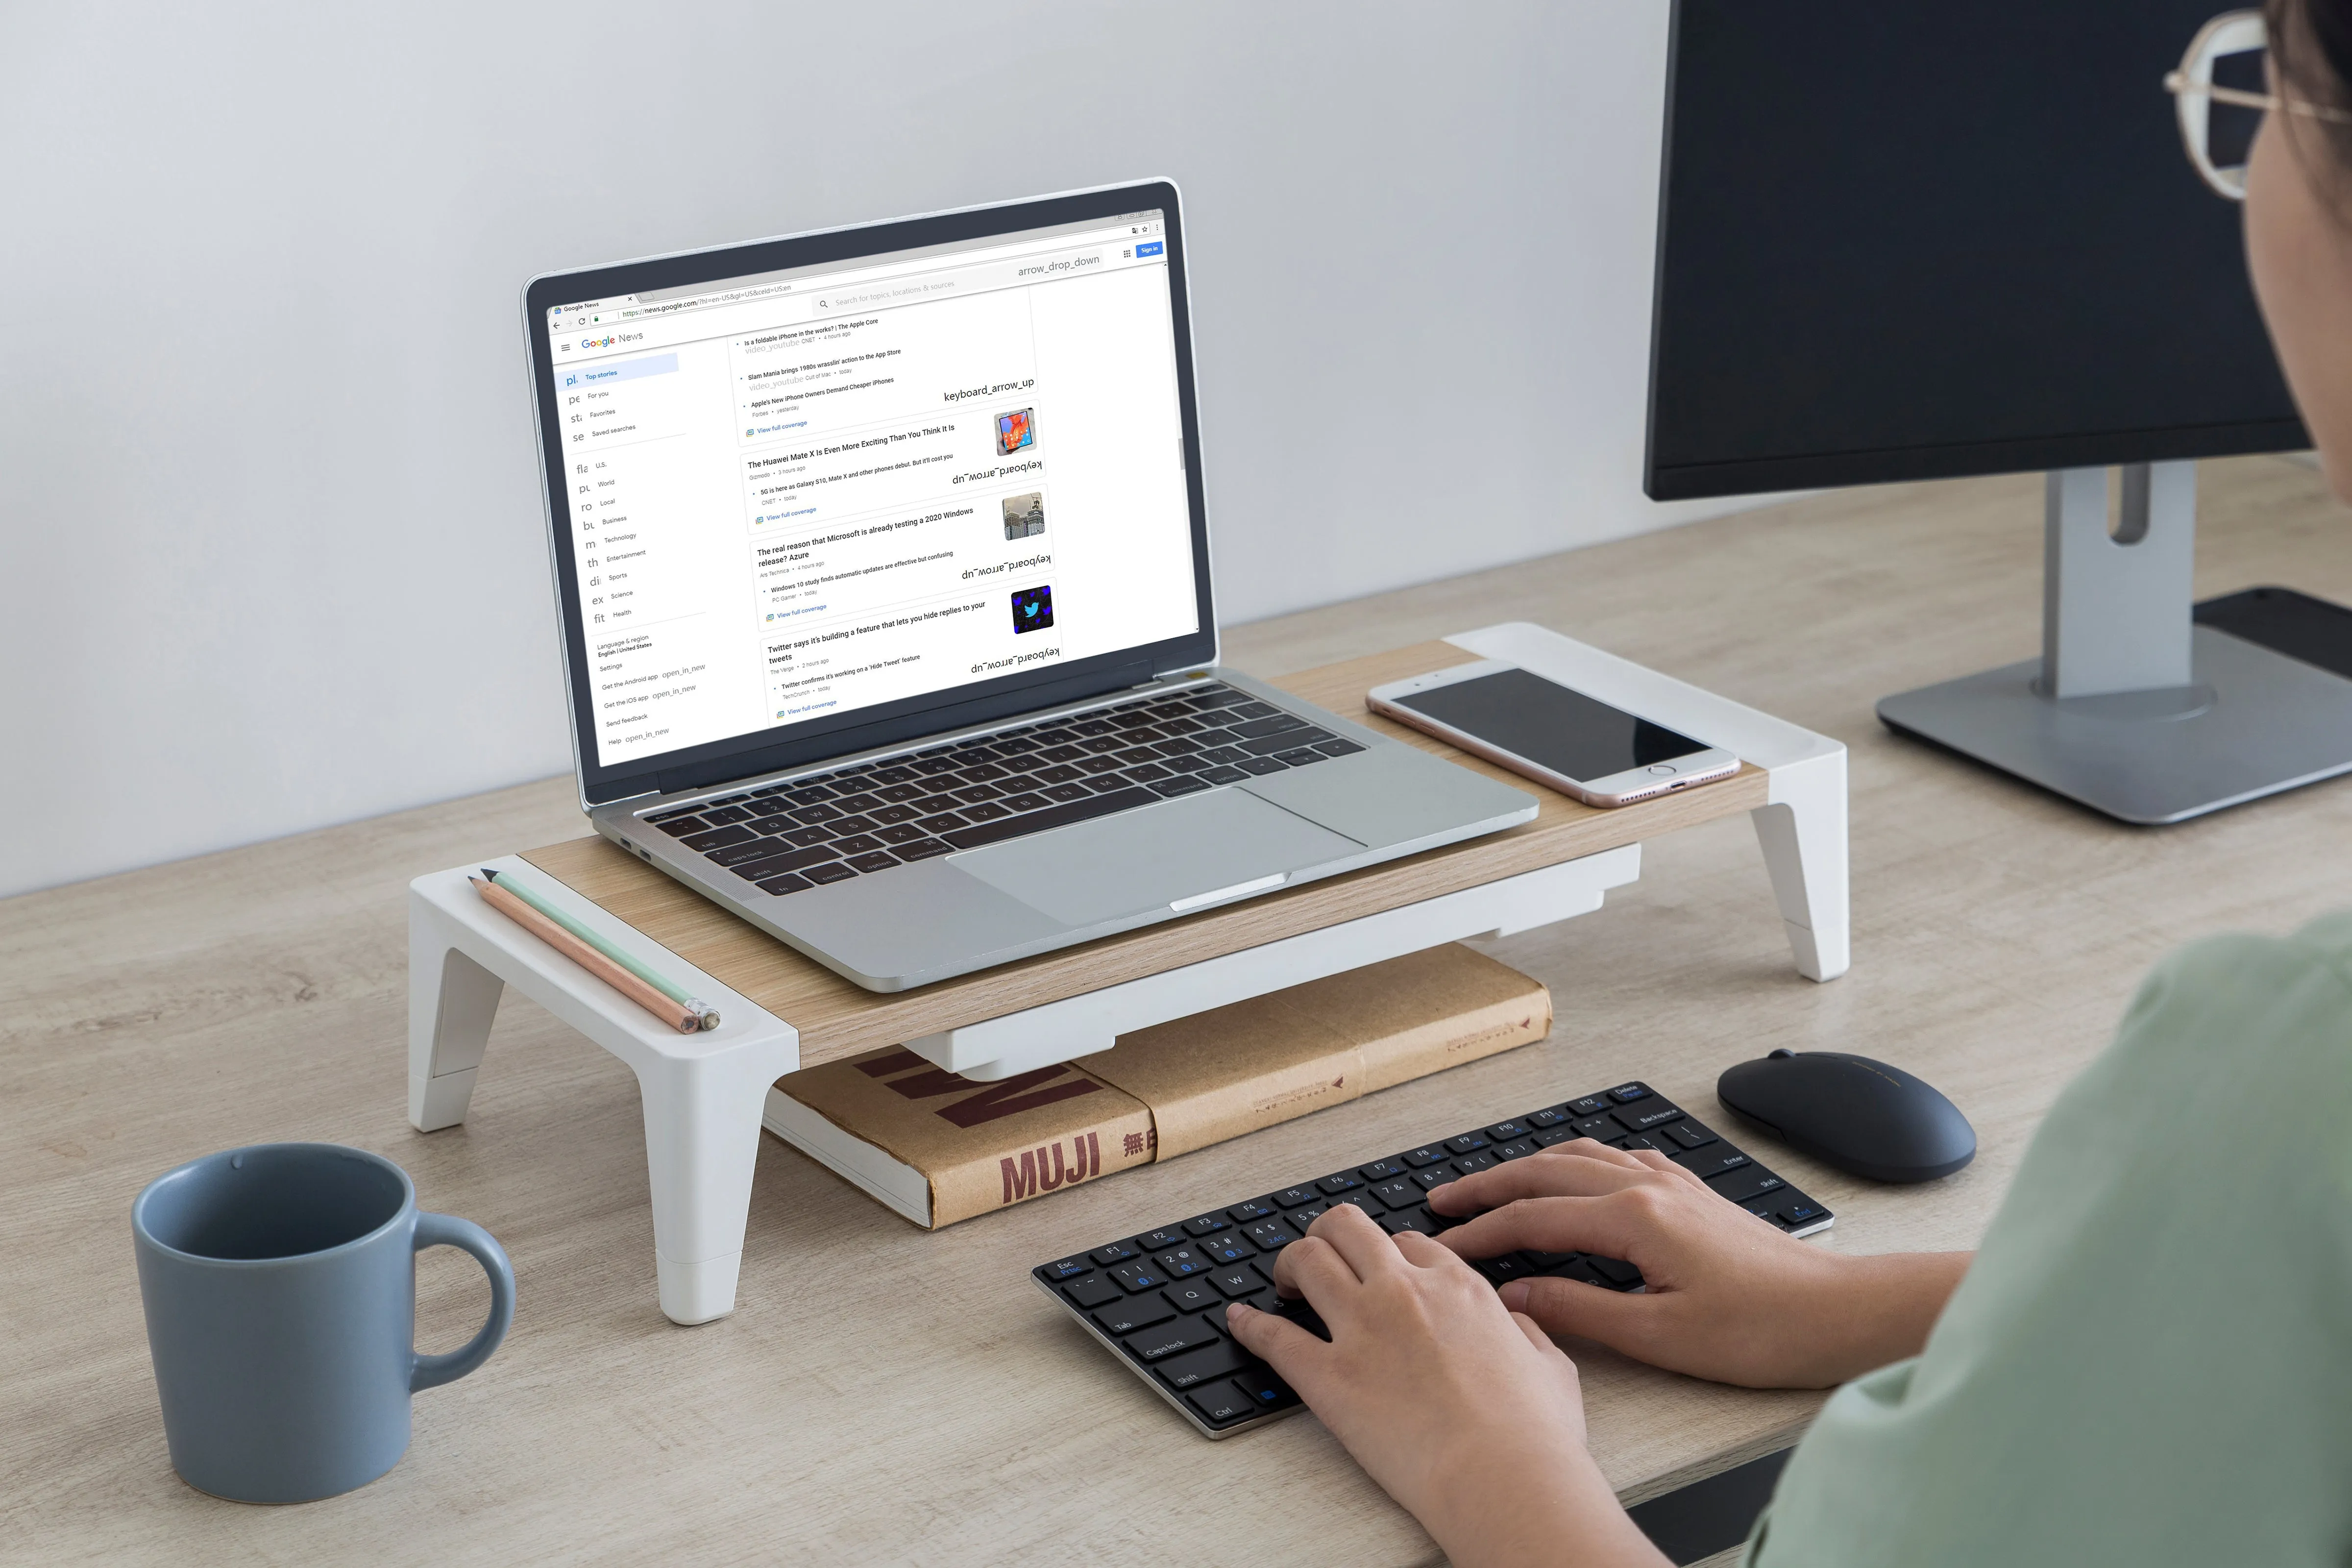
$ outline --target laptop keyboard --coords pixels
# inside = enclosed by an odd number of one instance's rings
[[[1410,1229],[1432,1236],[1465,1222],[1428,1209],[1428,1192],[1454,1179],[1575,1138],[1590,1137],[1621,1149],[1655,1149],[1702,1177],[1718,1194],[1784,1230],[1802,1236],[1830,1227],[1834,1215],[1644,1084],[1634,1081],[1480,1128],[1037,1266],[1033,1278],[1097,1339],[1206,1436],[1219,1436],[1295,1410],[1300,1400],[1268,1367],[1240,1349],[1225,1331],[1224,1308],[1236,1300],[1283,1316],[1328,1340],[1328,1331],[1303,1300],[1282,1300],[1271,1282],[1276,1256],[1332,1204],[1356,1204],[1393,1235]],[[1493,1285],[1542,1274],[1621,1292],[1641,1289],[1640,1272],[1622,1261],[1582,1254],[1518,1252],[1473,1264]]]
[[[1212,683],[1158,698],[1131,700],[825,773],[648,816],[645,820],[769,895],[781,896],[1176,797],[1360,752],[1364,747],[1230,686]]]

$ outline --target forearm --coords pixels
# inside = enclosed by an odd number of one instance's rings
[[[1814,1352],[1802,1363],[1807,1384],[1827,1387],[1919,1352],[1934,1323],[1972,1260],[1972,1252],[1890,1254],[1862,1257],[1833,1256],[1835,1264],[1811,1296],[1810,1312]]]
[[[1588,1452],[1579,1447],[1568,1465],[1530,1463],[1536,1456],[1507,1449],[1481,1457],[1465,1453],[1449,1468],[1456,1479],[1441,1489],[1444,1500],[1421,1518],[1455,1568],[1661,1568],[1667,1561],[1632,1521]]]

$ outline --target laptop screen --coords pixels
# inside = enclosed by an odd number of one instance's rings
[[[559,553],[568,559],[583,773],[631,773],[743,737],[853,728],[856,718],[920,710],[1012,675],[1038,675],[1202,632],[1167,209],[1154,207],[546,305],[541,416]],[[866,235],[920,237],[894,224]]]

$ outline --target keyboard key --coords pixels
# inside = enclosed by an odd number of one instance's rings
[[[1822,1217],[1825,1212],[1817,1205],[1802,1199],[1784,1204],[1777,1212],[1780,1218],[1792,1226],[1808,1225]]]
[[[1597,1116],[1580,1120],[1571,1123],[1571,1130],[1578,1138],[1591,1138],[1605,1142],[1624,1136],[1624,1130],[1610,1116]]]
[[[1017,814],[1042,809],[1051,804],[1043,794],[1033,791],[1024,791],[1019,794],[1009,795],[1000,803],[1007,811]]]
[[[1617,1140],[1612,1146],[1630,1152],[1638,1151],[1666,1152],[1664,1147],[1648,1135],[1635,1135]]]
[[[799,847],[809,847],[829,842],[834,836],[828,828],[822,826],[793,827],[780,836],[787,842]]]
[[[1157,1255],[1155,1261],[1170,1279],[1181,1279],[1208,1271],[1211,1266],[1204,1255],[1191,1247],[1179,1247]]]
[[[1530,1140],[1516,1140],[1510,1142],[1499,1145],[1493,1151],[1496,1158],[1506,1162],[1531,1155],[1537,1152],[1537,1147]]]
[[[1446,1141],[1445,1148],[1456,1155],[1465,1155],[1488,1146],[1488,1140],[1479,1133],[1473,1132],[1455,1136]]]
[[[1528,1131],[1528,1127],[1517,1121],[1507,1121],[1486,1129],[1486,1135],[1498,1143],[1523,1138]]]
[[[911,861],[952,853],[952,846],[933,838],[923,838],[893,846],[895,852],[902,860]]]
[[[1453,1169],[1464,1175],[1473,1174],[1495,1167],[1498,1163],[1492,1152],[1483,1151],[1452,1161]]]
[[[1612,1113],[1613,1119],[1633,1132],[1651,1132],[1681,1117],[1684,1113],[1678,1109],[1652,1098],[1637,1101]]]
[[[957,800],[971,805],[1000,799],[1004,793],[986,784],[966,785],[951,792]]]
[[[1296,1402],[1297,1395],[1268,1368],[1259,1367],[1245,1371],[1232,1380],[1233,1385],[1256,1408],[1276,1408]]]
[[[964,805],[959,813],[971,823],[985,823],[1005,818],[1013,815],[1006,806],[996,803],[982,803]]]
[[[827,884],[849,879],[857,874],[849,867],[837,859],[806,868],[801,873],[814,882]]]
[[[1213,1273],[1208,1282],[1227,1299],[1247,1298],[1266,1288],[1269,1282],[1256,1268],[1245,1264],[1221,1268]]]
[[[679,840],[686,847],[701,852],[748,842],[760,836],[741,826],[730,825],[690,835]]]
[[[1185,1246],[1189,1239],[1179,1227],[1172,1226],[1154,1230],[1136,1238],[1136,1245],[1144,1251],[1156,1251],[1165,1248]]]
[[[861,816],[887,805],[877,795],[868,793],[861,793],[838,798],[833,803],[837,808],[856,816]]]
[[[1229,1340],[1220,1339],[1187,1352],[1171,1356],[1155,1369],[1167,1385],[1181,1392],[1247,1369],[1251,1359]],[[1201,1331],[1205,1334],[1214,1332],[1202,1324]],[[1149,1339],[1149,1333],[1132,1338]]]
[[[1205,790],[1212,787],[1205,780],[1185,774],[1179,774],[1165,780],[1152,783],[1147,786],[1162,797],[1172,797]]]
[[[1266,716],[1244,720],[1230,726],[1238,736],[1253,739],[1270,736],[1310,728],[1306,721],[1290,714],[1270,710]]]
[[[794,809],[790,815],[793,819],[808,826],[837,819],[846,814],[826,804]]]
[[[1752,1162],[1748,1156],[1727,1146],[1710,1148],[1674,1156],[1677,1162],[1704,1179],[1751,1165]]]
[[[1122,1342],[1137,1359],[1149,1363],[1158,1361],[1217,1342],[1216,1332],[1202,1320],[1195,1318],[1179,1318],[1126,1337]],[[1239,1368],[1229,1366],[1221,1370],[1227,1373]]]
[[[832,847],[836,853],[845,858],[866,855],[881,848],[881,841],[868,835],[860,833],[848,836],[836,840]]]
[[[1416,1167],[1424,1167],[1443,1161],[1447,1157],[1441,1148],[1433,1146],[1424,1146],[1409,1152],[1402,1157],[1406,1164]]]
[[[933,837],[968,826],[965,817],[952,813],[942,813],[926,816],[913,824]]]
[[[1139,1296],[1097,1309],[1088,1315],[1107,1333],[1115,1338],[1146,1329],[1165,1321],[1175,1315],[1161,1299],[1154,1296]]]
[[[1092,1274],[1062,1286],[1064,1295],[1081,1307],[1098,1307],[1121,1299],[1122,1293],[1118,1286],[1100,1274]]]
[[[953,815],[961,804],[950,795],[934,793],[907,803],[925,817],[932,817],[942,815]]]
[[[1067,1279],[1091,1271],[1093,1266],[1086,1258],[1073,1257],[1045,1266],[1042,1271],[1048,1279],[1058,1281]]]
[[[744,865],[790,851],[792,847],[779,838],[762,837],[742,843],[705,852],[706,858],[723,867]]]
[[[1622,1085],[1608,1091],[1611,1098],[1620,1103],[1628,1103],[1648,1097],[1651,1091],[1643,1085],[1636,1082]]]
[[[1569,1119],[1563,1110],[1552,1109],[1538,1111],[1526,1119],[1528,1126],[1538,1131],[1549,1129],[1562,1124]]]
[[[1610,1109],[1610,1103],[1605,1097],[1594,1096],[1577,1100],[1568,1103],[1566,1110],[1571,1118],[1583,1118],[1602,1114]]]
[[[838,858],[838,851],[831,846],[807,849],[788,849],[737,868],[738,873],[755,881],[784,873],[802,871],[814,866]]]
[[[1707,1184],[1732,1203],[1741,1203],[1779,1191],[1786,1185],[1782,1179],[1753,1164],[1746,1168],[1720,1173]]]
[[[1528,1277],[1535,1271],[1516,1255],[1504,1255],[1499,1257],[1475,1260],[1472,1266],[1493,1284],[1498,1287],[1514,1279]]]
[[[1342,738],[1335,738],[1315,743],[1314,748],[1326,756],[1336,758],[1358,752],[1367,749],[1360,744]]]
[[[923,786],[909,783],[899,783],[874,791],[875,795],[883,802],[892,804],[902,804],[920,798],[931,792]]]
[[[1111,1271],[1109,1278],[1132,1295],[1159,1288],[1167,1282],[1167,1278],[1154,1266],[1142,1262],[1124,1265]]]
[[[1433,1237],[1441,1228],[1438,1219],[1425,1210],[1418,1208],[1387,1215],[1380,1220],[1381,1226],[1393,1236],[1409,1230]]]
[[[956,776],[971,784],[992,784],[1011,776],[1011,770],[990,762],[985,762],[973,765],[967,765]],[[964,752],[966,758],[979,753]]]
[[[1460,1174],[1449,1163],[1419,1171],[1410,1179],[1417,1185],[1426,1191],[1458,1179]]]
[[[1351,1174],[1342,1173],[1321,1179],[1315,1184],[1318,1190],[1326,1194],[1334,1194],[1360,1188],[1364,1184],[1360,1179]]]
[[[1117,1242],[1095,1250],[1090,1256],[1095,1263],[1103,1267],[1109,1267],[1134,1259],[1140,1256],[1138,1250],[1122,1242]]]
[[[790,874],[759,879],[756,884],[761,890],[772,895],[782,895],[806,889],[814,885],[805,877]]]
[[[1251,776],[1237,767],[1225,765],[1213,767],[1195,775],[1209,785],[1216,786],[1240,783]]]
[[[1254,1412],[1254,1405],[1232,1381],[1226,1379],[1187,1393],[1185,1401],[1212,1425],[1223,1425],[1241,1418]]]
[[[706,809],[702,814],[705,821],[715,824],[733,824],[748,821],[754,814],[737,806],[721,806]]]
[[[1227,1216],[1236,1224],[1248,1225],[1255,1221],[1275,1216],[1279,1211],[1268,1203],[1252,1202],[1235,1205],[1224,1211]]]
[[[1313,1188],[1306,1186],[1294,1186],[1275,1194],[1271,1201],[1286,1209],[1295,1208],[1300,1205],[1316,1203],[1319,1196]]]
[[[1184,1222],[1182,1228],[1186,1233],[1194,1237],[1205,1237],[1218,1231],[1229,1228],[1232,1223],[1221,1215],[1203,1215]]]
[[[1664,1131],[1672,1141],[1685,1150],[1697,1149],[1718,1140],[1705,1125],[1686,1118],[1667,1125]]]
[[[1576,1135],[1567,1127],[1556,1127],[1536,1134],[1533,1141],[1538,1148],[1549,1148],[1574,1139]]]
[[[664,832],[674,837],[683,837],[707,827],[701,817],[696,815],[688,815],[663,821],[659,825]]]
[[[1282,1221],[1267,1220],[1255,1223],[1246,1227],[1244,1233],[1253,1243],[1265,1252],[1271,1253],[1297,1239],[1296,1233]]]
[[[1177,1313],[1201,1312],[1221,1303],[1223,1299],[1207,1279],[1196,1282],[1174,1285],[1162,1291],[1162,1297]]]
[[[1312,761],[1326,760],[1321,752],[1310,749],[1309,742],[1332,739],[1328,731],[1314,729],[1240,741],[1239,748],[1250,755],[1273,755],[1286,762],[1293,757],[1303,757]]]
[[[1287,765],[1272,757],[1248,757],[1236,764],[1247,773],[1259,776],[1287,771]]]
[[[1632,1265],[1623,1261],[1589,1256],[1585,1260],[1586,1266],[1609,1284],[1621,1289],[1628,1289],[1641,1281],[1640,1272]]]
[[[1230,1264],[1243,1261],[1255,1255],[1255,1248],[1237,1232],[1229,1232],[1223,1235],[1209,1238],[1199,1245],[1199,1250],[1213,1264]]]
[[[879,828],[874,836],[886,845],[898,845],[908,843],[928,837],[920,827],[910,823],[902,822]]]
[[[1372,1187],[1371,1192],[1385,1205],[1394,1207],[1409,1206],[1421,1203],[1423,1192],[1410,1177],[1401,1177]]]

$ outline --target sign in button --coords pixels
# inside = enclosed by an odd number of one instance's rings
[[[1139,244],[1136,247],[1135,253],[1138,259],[1161,255],[1163,250],[1163,242],[1156,240]]]

